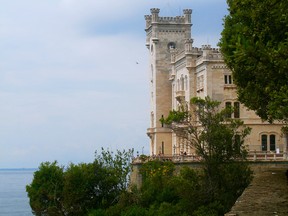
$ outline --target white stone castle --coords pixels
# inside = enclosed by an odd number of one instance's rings
[[[282,153],[287,151],[285,142],[281,132],[282,124],[270,124],[261,120],[256,114],[237,101],[236,87],[233,83],[233,79],[232,74],[225,64],[219,49],[213,48],[209,45],[204,45],[200,48],[193,47],[193,40],[191,37],[191,28],[192,24],[191,19],[192,9],[183,9],[183,16],[169,17],[159,17],[160,9],[153,8],[150,15],[145,15],[146,25],[146,46],[149,50],[150,62],[150,69],[149,73],[151,106],[150,123],[147,133],[150,138],[150,155],[158,155],[171,156],[178,155],[185,151],[188,154],[192,153],[190,148],[168,128],[164,127],[159,120],[168,116],[170,110],[176,110],[181,101],[188,101],[193,97],[199,97],[203,98],[208,96],[214,100],[221,101],[221,107],[233,106],[235,110],[231,117],[241,119],[248,126],[252,128],[252,133],[245,139],[245,144],[249,146],[249,151],[258,152],[267,152]]]

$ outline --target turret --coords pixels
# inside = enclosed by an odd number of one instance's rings
[[[146,24],[146,29],[148,29],[151,24],[152,18],[152,16],[150,15],[145,15],[144,18],[145,16]]]
[[[185,23],[187,24],[191,24],[191,19],[192,9],[184,9],[183,11],[185,19]]]
[[[185,53],[191,53],[192,51],[193,39],[191,38],[187,39],[185,41]]]
[[[160,9],[158,8],[153,8],[151,9],[150,10],[150,11],[152,15],[152,23],[157,23],[158,21]]]
[[[203,58],[205,59],[208,58],[209,55],[212,49],[211,50],[211,45],[202,45],[203,54]]]

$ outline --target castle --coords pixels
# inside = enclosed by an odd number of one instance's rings
[[[160,8],[153,8],[150,15],[145,15],[146,25],[146,46],[149,51],[150,60],[149,73],[151,109],[150,118],[150,126],[147,131],[150,141],[150,155],[157,155],[159,154],[169,156],[178,155],[184,152],[191,153],[191,149],[176,136],[170,129],[163,126],[159,120],[168,116],[170,110],[176,110],[181,101],[188,101],[193,97],[199,97],[203,98],[207,96],[213,99],[221,102],[221,107],[230,106],[234,106],[234,112],[231,117],[241,119],[248,126],[253,129],[251,133],[245,140],[245,144],[248,145],[249,151],[258,152],[287,152],[287,147],[286,142],[281,132],[282,124],[278,123],[272,124],[263,121],[256,115],[254,111],[249,110],[242,104],[237,101],[236,87],[233,83],[233,79],[232,74],[225,64],[219,49],[213,48],[209,45],[204,45],[200,48],[193,47],[193,40],[191,37],[191,31],[192,23],[191,21],[192,9],[183,9],[183,16],[169,17],[159,17]]]

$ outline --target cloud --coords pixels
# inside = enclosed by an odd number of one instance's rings
[[[149,110],[148,55],[145,45],[145,25],[144,14],[150,14],[150,8],[157,7],[161,9],[160,16],[173,16],[182,14],[182,8],[193,8],[193,24],[192,36],[197,46],[208,40],[213,43],[219,35],[221,23],[215,17],[220,18],[225,0],[192,0],[141,0],[137,1],[127,0],[120,1],[116,0],[51,0],[47,1],[29,0],[0,0],[1,5],[0,12],[0,120],[0,167],[37,167],[41,161],[58,160],[61,164],[74,163],[93,160],[95,150],[99,150],[102,145],[111,149],[132,148],[141,152],[143,145],[147,154],[149,147],[149,139],[146,135],[146,129],[149,125]],[[219,27],[211,27],[209,23]]]

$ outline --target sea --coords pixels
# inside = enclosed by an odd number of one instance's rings
[[[33,216],[32,211],[29,204],[29,199],[26,192],[26,185],[31,183],[33,178],[33,174],[37,169],[0,169],[0,216]]]

